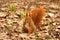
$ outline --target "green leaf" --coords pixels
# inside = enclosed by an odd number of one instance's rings
[[[11,3],[9,7],[12,12],[15,11],[16,11],[16,7],[15,3],[12,3],[12,5]]]
[[[20,16],[21,14],[21,19],[25,17],[25,12],[23,11],[21,11]]]

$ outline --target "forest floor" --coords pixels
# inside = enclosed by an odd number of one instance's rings
[[[48,1],[48,0],[43,0],[41,1],[39,0],[37,1],[37,0],[29,0],[29,1],[28,0],[0,0],[0,40],[60,40],[60,7],[59,6],[60,6],[60,3],[59,3],[60,1],[58,1],[56,0],[56,1],[52,1],[50,0]],[[37,31],[35,35],[33,32],[31,35],[27,36],[27,33],[22,33],[22,26],[23,26],[24,16],[25,15],[24,13],[25,13],[25,12],[28,9],[30,10],[34,8],[34,6],[36,6],[36,5],[41,5],[45,7],[46,10],[46,16],[44,18],[42,22],[42,23],[40,28],[41,30]],[[13,8],[11,8],[13,6]],[[28,8],[28,6],[30,7]],[[51,1],[51,2],[50,1]],[[13,11],[13,12],[12,12]],[[22,14],[21,13],[22,13]],[[22,16],[22,17],[21,17]]]

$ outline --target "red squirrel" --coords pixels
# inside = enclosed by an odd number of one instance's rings
[[[29,35],[34,32],[36,32],[37,28],[38,30],[41,24],[41,20],[42,22],[44,15],[45,17],[46,11],[43,6],[37,6],[39,7],[35,7],[32,11],[27,11],[26,14],[25,22],[24,23],[22,29],[23,32],[27,32],[28,34]]]

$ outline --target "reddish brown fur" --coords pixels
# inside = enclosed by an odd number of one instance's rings
[[[37,6],[39,7],[35,7],[31,12],[27,12],[25,20],[24,25],[22,29],[23,29],[24,32],[25,28],[28,32],[28,34],[31,34],[33,29],[35,30],[32,32],[37,32],[35,31],[39,28],[39,24],[40,25],[43,18],[45,14],[45,8],[44,10],[43,6]],[[29,24],[29,26],[27,28],[25,25],[27,21]]]
[[[39,26],[45,14],[45,10],[43,6],[38,6],[40,7],[36,7],[36,8],[32,10],[32,17],[31,15],[33,22],[34,20],[34,25],[35,23],[36,27],[40,27]]]

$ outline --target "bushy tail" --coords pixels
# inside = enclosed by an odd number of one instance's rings
[[[32,15],[31,14],[32,20],[33,20],[35,25],[37,26],[35,27],[39,27],[39,25],[40,25],[42,20],[46,13],[45,11],[46,11],[43,6],[39,6],[35,8],[31,11]]]

